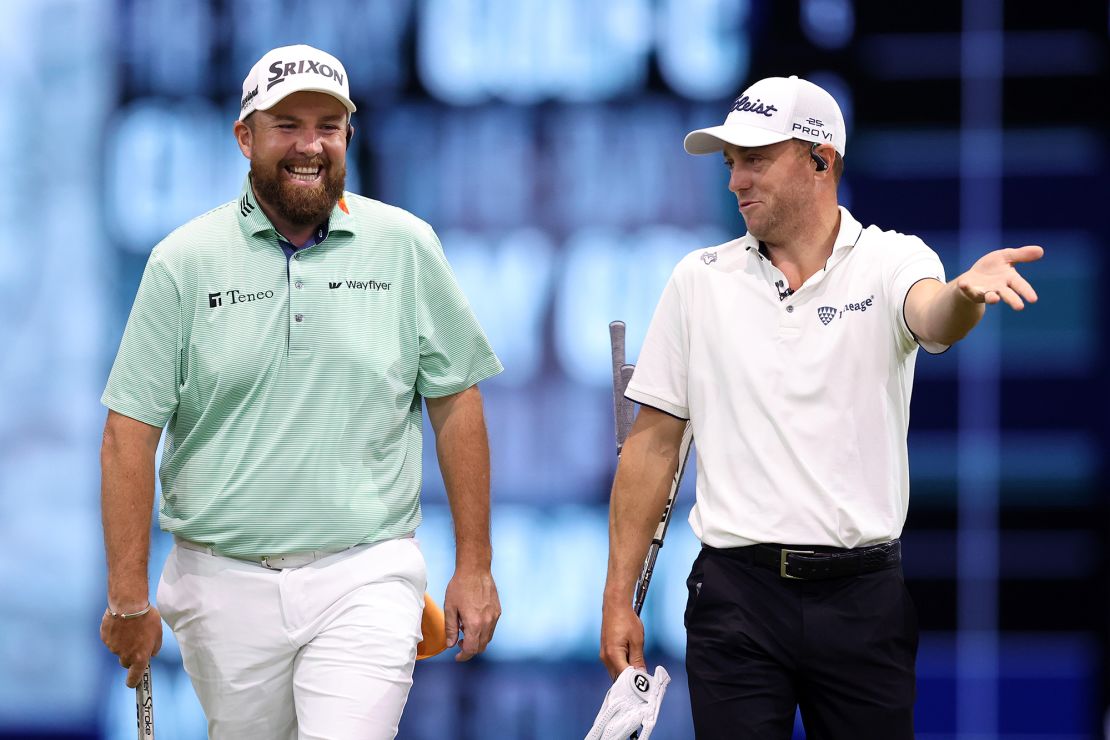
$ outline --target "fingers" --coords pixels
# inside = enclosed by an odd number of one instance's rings
[[[1024,304],[1016,292],[1008,286],[1001,288],[993,293],[999,296],[999,300],[1003,301],[1014,310],[1019,311],[1024,309]]]
[[[603,646],[599,657],[610,676],[611,680],[615,680],[625,668],[629,666],[627,646]]]
[[[135,688],[139,683],[149,663],[148,659],[134,663],[128,668],[128,672],[126,680],[126,685],[130,688]]]
[[[957,286],[966,299],[975,303],[982,303],[991,304],[998,303],[1000,299],[996,291],[991,290],[981,285],[972,285],[962,280],[957,282]]]
[[[1001,301],[1001,297],[998,291],[994,290],[988,290],[980,288],[975,289],[979,292],[978,296],[982,302],[991,305],[999,303]]]
[[[1036,302],[1038,298],[1036,293],[1028,282],[1018,275],[1008,283],[995,288],[962,284],[957,284],[960,290],[969,301],[991,305],[1004,302],[1014,310],[1020,311],[1024,309],[1023,299],[1031,303]]]
[[[646,670],[646,665],[643,650],[643,641],[633,641],[629,648],[629,664],[636,668]]]
[[[463,639],[459,643],[460,651],[455,658],[459,663],[467,661],[485,650],[492,638],[500,612],[499,607],[494,611],[484,610],[474,617],[469,619],[464,615],[462,622]]]
[[[1017,294],[1027,302],[1034,303],[1037,301],[1038,297],[1035,291],[1027,280],[1015,272],[1014,277],[1010,280],[1009,285]]]
[[[444,608],[446,643],[447,648],[453,647],[458,643],[459,631],[459,616],[457,608],[451,599],[445,599]]]
[[[1035,245],[1031,245],[1018,248],[1008,249],[1007,260],[1012,263],[1019,262],[1023,263],[1035,261],[1043,257],[1044,250],[1041,246]]]

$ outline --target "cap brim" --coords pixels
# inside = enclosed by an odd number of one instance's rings
[[[730,125],[726,124],[697,130],[689,133],[684,140],[685,151],[693,155],[708,154],[721,151],[726,144],[750,148],[772,144],[788,140],[792,136],[762,128],[743,125]]]
[[[357,109],[354,103],[348,98],[339,93],[334,90],[320,87],[303,87],[290,90],[286,94],[268,101],[261,105],[253,106],[252,111],[257,110],[268,110],[276,105],[286,97],[298,92],[316,92],[329,95],[340,101],[347,109],[349,113],[354,113]]]

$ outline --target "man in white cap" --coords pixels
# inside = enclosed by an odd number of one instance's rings
[[[100,633],[135,685],[161,641],[160,615],[173,630],[213,738],[393,738],[410,688],[425,602],[426,567],[413,533],[420,521],[422,400],[427,405],[456,532],[456,570],[448,586],[439,626],[464,661],[486,648],[501,610],[490,568],[488,444],[478,383],[502,370],[455,279],[432,228],[405,211],[344,191],[345,159],[353,131],[347,71],[335,57],[306,45],[268,51],[247,75],[234,135],[251,168],[239,197],[176,230],[153,248],[102,400],[109,408],[102,450],[102,509],[108,565],[108,604]],[[148,600],[147,568],[156,445],[163,428],[161,527],[176,537],[152,605]]]
[[[936,254],[918,238],[861,224],[836,200],[846,141],[842,112],[826,90],[794,76],[759,80],[734,102],[723,125],[691,132],[684,141],[689,154],[721,152],[748,234],[733,241],[691,253],[678,264],[658,304],[626,395],[642,406],[623,451],[612,494],[609,567],[604,599],[600,657],[614,677],[630,665],[644,669],[642,625],[630,606],[633,586],[665,502],[684,426],[691,421],[698,451],[696,501],[688,520],[703,545],[688,580],[686,661],[695,734],[700,739],[789,739],[798,707],[809,738],[897,740],[912,737],[917,629],[915,613],[902,581],[899,537],[907,514],[909,487],[906,438],[916,348],[939,353],[968,334],[990,305],[1002,302],[1019,311],[1037,295],[1013,267],[1043,255],[1038,245],[992,251],[950,283]]]

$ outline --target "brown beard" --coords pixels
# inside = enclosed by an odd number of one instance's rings
[[[326,221],[335,205],[343,194],[345,185],[345,163],[341,162],[337,166],[328,161],[323,183],[312,189],[291,184],[283,179],[285,163],[279,163],[272,169],[264,169],[252,160],[251,165],[251,181],[256,196],[274,209],[281,218],[297,226],[315,226]]]

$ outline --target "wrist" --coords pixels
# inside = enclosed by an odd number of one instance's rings
[[[466,560],[456,559],[455,573],[470,574],[483,574],[492,572],[492,566],[490,560]]]
[[[603,593],[603,603],[602,605],[603,613],[615,609],[623,610],[632,608],[632,586],[627,589],[620,589],[606,588]]]
[[[492,550],[488,547],[483,548],[477,548],[457,549],[456,553],[455,566],[456,571],[490,571],[492,563]]]
[[[153,606],[148,600],[143,605],[137,608],[114,608],[110,601],[107,607],[107,612],[109,616],[115,619],[127,620],[140,618],[150,612]]]

